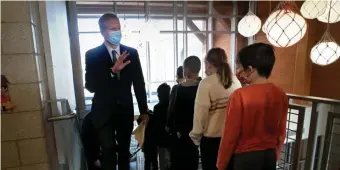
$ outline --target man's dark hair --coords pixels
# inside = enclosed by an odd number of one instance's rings
[[[180,79],[184,78],[183,71],[183,66],[179,66],[177,69],[177,73],[176,74],[177,78],[181,78]]]
[[[245,47],[239,51],[237,59],[237,63],[242,65],[243,68],[246,69],[250,66],[256,69],[259,75],[268,78],[271,74],[273,67],[275,63],[275,58],[274,49],[271,45],[263,43],[255,43],[253,44]]]
[[[201,63],[200,59],[196,56],[190,56],[184,60],[183,66],[184,68],[188,68],[192,73],[199,73],[199,72],[201,68]]]
[[[164,83],[160,85],[157,89],[158,96],[160,100],[165,101],[169,101],[170,93],[171,88],[170,87],[168,84]]]
[[[112,19],[116,20],[120,20],[119,19],[116,14],[112,13],[106,13],[102,15],[99,19],[98,23],[101,31],[104,30],[105,30],[105,22]]]

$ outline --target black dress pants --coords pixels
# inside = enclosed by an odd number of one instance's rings
[[[188,136],[183,136],[179,139],[176,140],[173,147],[171,155],[171,163],[172,161],[171,169],[174,170],[197,170],[198,168],[198,148],[193,142],[189,136],[187,135]]]
[[[146,170],[158,170],[158,151],[156,143],[154,146],[149,146],[145,148],[144,146],[144,157],[145,161],[144,168]]]
[[[100,170],[101,168],[96,167],[94,164],[94,162],[98,160],[100,157],[101,153],[100,149],[100,145],[98,137],[94,127],[92,123],[92,117],[93,115],[90,111],[85,117],[83,121],[81,132],[81,136],[84,150],[85,157],[87,162],[88,170]]]
[[[101,147],[102,147],[102,156],[101,154],[102,168],[105,170],[115,170],[118,163],[118,170],[130,170],[130,150],[131,136],[133,128],[133,112],[130,113],[125,111],[125,110],[121,105],[117,105],[113,110],[111,116],[104,125],[97,129],[97,131]],[[94,116],[101,116],[99,114]],[[118,157],[118,161],[117,160]]]
[[[217,170],[217,165],[216,167],[218,152],[221,139],[220,137],[212,138],[214,137],[202,137],[201,142],[200,148],[201,154],[202,169],[205,170]]]
[[[268,150],[256,151],[247,152],[236,154],[234,156],[234,162],[233,170],[276,170],[276,150],[274,149],[266,149]]]

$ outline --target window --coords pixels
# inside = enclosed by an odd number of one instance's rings
[[[233,8],[237,8],[236,2],[200,2],[196,1],[184,2],[179,1],[175,2],[129,2],[125,1],[107,2],[87,2],[77,1],[78,19],[78,26],[83,73],[85,73],[85,53],[90,49],[102,44],[103,40],[98,25],[98,20],[102,13],[111,12],[115,8],[120,19],[123,37],[121,43],[137,49],[138,50],[146,86],[147,96],[150,110],[158,102],[156,89],[159,85],[165,82],[171,86],[175,85],[175,74],[177,67],[181,65],[186,57],[193,55],[197,56],[201,59],[202,67],[200,76],[204,77],[204,58],[208,49],[212,47],[219,47],[224,48],[229,55],[233,52],[235,52],[236,44],[231,35],[236,34],[232,19],[236,21],[235,17],[231,17]],[[93,95],[84,88],[84,94],[87,105],[91,105],[91,100]],[[134,97],[135,113],[138,114],[137,100]],[[209,5],[213,5],[213,12],[208,10]],[[84,81],[85,84],[85,76],[82,74]],[[174,11],[177,11],[175,15]]]

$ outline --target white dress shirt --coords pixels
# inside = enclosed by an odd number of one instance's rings
[[[119,45],[114,49],[109,45],[106,43],[104,43],[110,55],[112,61],[113,61],[113,57],[116,57],[117,60],[120,55],[120,45]],[[112,51],[115,50],[117,54],[115,55],[117,56],[113,56]]]

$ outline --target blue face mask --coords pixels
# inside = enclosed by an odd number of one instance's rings
[[[106,41],[108,41],[112,44],[115,45],[119,45],[122,37],[121,31],[110,31],[108,40]]]

